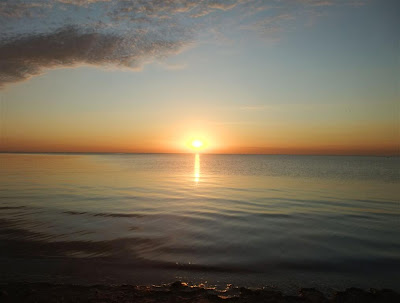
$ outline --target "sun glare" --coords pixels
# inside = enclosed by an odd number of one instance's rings
[[[193,140],[191,143],[192,147],[196,149],[200,149],[203,145],[203,142],[201,140],[195,139],[197,140]]]

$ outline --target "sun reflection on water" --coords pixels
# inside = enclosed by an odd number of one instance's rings
[[[200,179],[200,157],[198,153],[195,154],[194,171],[194,179],[195,183],[198,183]]]

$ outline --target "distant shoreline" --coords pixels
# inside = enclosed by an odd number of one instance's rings
[[[90,286],[59,284],[39,283],[0,283],[0,302],[7,302],[128,302],[144,302],[148,303],[157,302],[197,302],[201,303],[216,302],[274,302],[278,303],[293,302],[316,303],[343,302],[400,302],[400,294],[388,289],[377,290],[373,289],[367,291],[357,288],[349,288],[343,291],[339,291],[331,296],[326,296],[315,288],[303,288],[299,290],[297,295],[287,295],[277,290],[263,289],[251,289],[240,287],[231,287],[223,291],[219,291],[212,288],[204,288],[200,286],[193,287],[178,281],[168,285],[155,286],[113,285],[96,285]]]

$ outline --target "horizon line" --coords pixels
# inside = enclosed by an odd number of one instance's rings
[[[86,154],[90,155],[101,154],[105,155],[110,154],[119,155],[117,154],[147,155],[145,154],[152,155],[162,154],[167,155],[188,155],[192,154],[215,155],[250,155],[281,156],[346,156],[369,157],[400,157],[400,153],[396,154],[336,154],[306,153],[302,154],[290,153],[292,154],[286,153],[228,153],[192,152],[111,152],[73,151],[0,151],[0,154],[82,154]]]

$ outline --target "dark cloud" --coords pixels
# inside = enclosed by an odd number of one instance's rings
[[[53,1],[37,0],[28,1],[24,0],[5,0],[0,3],[0,24],[4,25],[0,38],[0,87],[10,83],[22,81],[53,68],[79,66],[84,64],[106,67],[111,66],[138,69],[146,62],[177,53],[192,41],[193,24],[184,24],[179,16],[193,10],[202,10],[207,7],[208,12],[231,9],[241,1],[237,0],[224,1],[220,0],[205,1],[185,0],[172,1],[168,0],[120,0],[116,1],[100,0],[57,0]]]
[[[0,5],[0,26],[2,30],[0,34],[0,87],[10,83],[22,81],[53,68],[87,65],[120,67],[134,69],[139,69],[145,63],[178,53],[186,46],[191,44],[199,33],[210,32],[220,32],[224,12],[239,9],[239,19],[227,17],[229,28],[253,30],[265,35],[273,35],[285,24],[293,21],[292,9],[305,8],[309,11],[337,4],[346,4],[356,2],[348,0],[272,0],[268,1],[256,0],[79,0],[1,0]],[[265,10],[269,10],[267,15],[259,15]],[[357,4],[363,0],[356,0]]]
[[[130,36],[120,36],[116,34],[101,33],[92,31],[83,31],[73,27],[65,27],[53,33],[25,36],[10,40],[0,45],[0,85],[25,80],[32,76],[40,74],[43,70],[65,66],[75,66],[85,64],[107,66],[118,66],[127,68],[138,69],[145,59],[161,57],[178,52],[184,45],[186,41],[162,39],[149,34],[138,31]]]

